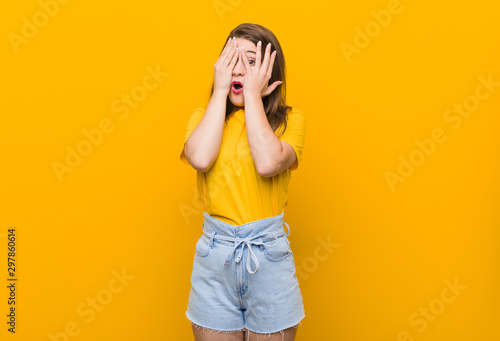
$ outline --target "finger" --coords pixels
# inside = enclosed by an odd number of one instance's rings
[[[232,57],[231,61],[229,65],[230,70],[233,70],[237,60],[239,52],[237,51],[240,49],[235,49],[235,52]]]
[[[236,46],[232,46],[232,47],[229,53],[227,63],[229,64],[225,67],[230,67],[232,63],[234,58],[237,58],[238,55],[237,48]],[[232,66],[231,69],[232,71]]]
[[[230,47],[230,44],[232,40],[232,36],[227,42],[224,47],[218,59],[218,60],[222,60],[222,57]]]
[[[281,84],[283,83],[281,81],[277,81],[271,84],[272,91],[274,91],[274,89],[275,89]]]
[[[268,88],[264,94],[264,97],[270,95],[277,87],[277,86],[281,84],[280,81],[275,81],[277,82],[272,83]]]
[[[271,59],[268,67],[266,76],[270,79],[271,75],[272,77],[272,72],[277,52],[275,49],[271,55]]]
[[[247,58],[246,55],[245,49],[242,46],[241,50],[240,57],[242,60],[243,64],[245,68],[245,70],[249,70],[250,66]]]
[[[235,37],[231,37],[231,39],[230,37],[224,48],[223,52],[228,50],[236,40],[235,41]]]
[[[255,66],[259,69],[261,65],[261,42],[260,40],[257,44],[257,46],[256,61]]]
[[[236,45],[237,41],[233,39],[227,51],[224,52],[224,54],[221,59],[221,64],[223,67],[227,67],[230,62],[231,59],[236,48]]]
[[[262,65],[263,71],[265,71],[267,74],[268,64],[269,66],[270,53],[271,47],[270,42],[266,47],[265,51],[264,58]]]

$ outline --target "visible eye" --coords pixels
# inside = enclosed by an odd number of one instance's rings
[[[252,59],[251,59],[248,61],[250,65],[254,65],[255,63],[256,62]]]

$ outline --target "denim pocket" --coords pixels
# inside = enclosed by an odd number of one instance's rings
[[[196,248],[195,254],[200,257],[207,257],[209,253],[211,248],[210,245],[210,238],[208,237],[204,234],[202,234],[196,244],[195,250]]]
[[[266,241],[266,245],[263,246],[264,250],[264,255],[269,261],[276,262],[284,260],[288,258],[290,254],[291,250],[289,246],[289,242],[285,236],[279,238]]]

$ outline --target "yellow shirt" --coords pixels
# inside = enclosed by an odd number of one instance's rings
[[[246,132],[245,117],[244,109],[240,109],[231,115],[224,126],[222,139],[219,154],[213,165],[205,172],[197,171],[197,187],[198,199],[204,203],[205,212],[218,219],[234,225],[241,225],[253,221],[281,214],[284,210],[288,202],[287,195],[291,172],[297,168],[302,159],[302,154],[305,138],[305,116],[300,110],[293,108],[289,111],[286,131],[279,139],[290,144],[295,151],[298,163],[294,169],[293,166],[272,177],[263,177],[257,172],[251,155]],[[203,106],[195,109],[189,120],[184,139],[184,144],[191,133],[200,121],[206,109]],[[182,148],[180,159],[183,163],[190,165]],[[278,136],[282,132],[283,124],[274,132]]]

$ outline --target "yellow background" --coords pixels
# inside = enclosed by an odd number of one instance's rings
[[[402,0],[387,26],[373,32],[368,44],[346,59],[340,45],[355,43],[356,28],[377,30],[373,14],[393,6],[387,1],[336,2],[200,1],[69,1],[45,19],[39,1],[3,2],[0,8],[1,140],[0,289],[1,340],[50,340],[49,335],[69,331],[68,340],[192,340],[192,330],[185,316],[195,244],[201,233],[202,207],[195,199],[195,169],[178,161],[186,126],[193,109],[207,102],[215,63],[230,30],[243,22],[259,23],[277,35],[286,56],[288,104],[300,108],[308,119],[303,163],[292,175],[285,218],[291,229],[290,238],[306,312],[296,340],[412,340],[500,341],[499,215],[500,189],[500,89],[498,85],[458,127],[444,119],[444,113],[467,100],[472,106],[480,76],[500,82],[499,4],[493,1],[440,2],[419,0]],[[7,333],[7,228],[17,228],[17,334]],[[448,137],[392,190],[385,176],[386,172],[397,174],[401,159],[419,155],[414,139],[427,140],[437,128]],[[114,127],[59,181],[52,163],[66,163],[67,147],[90,147],[83,132],[99,128],[103,121]],[[146,98],[135,102],[125,118],[111,105],[132,92]],[[42,26],[19,46],[10,42],[14,35],[22,36],[23,17]],[[154,90],[139,92],[150,67],[165,73]],[[466,288],[454,295],[444,283],[456,281]],[[126,284],[117,281],[115,274],[124,271],[130,277]],[[335,245],[329,252],[322,246],[329,241]],[[95,309],[86,300],[98,300]]]

